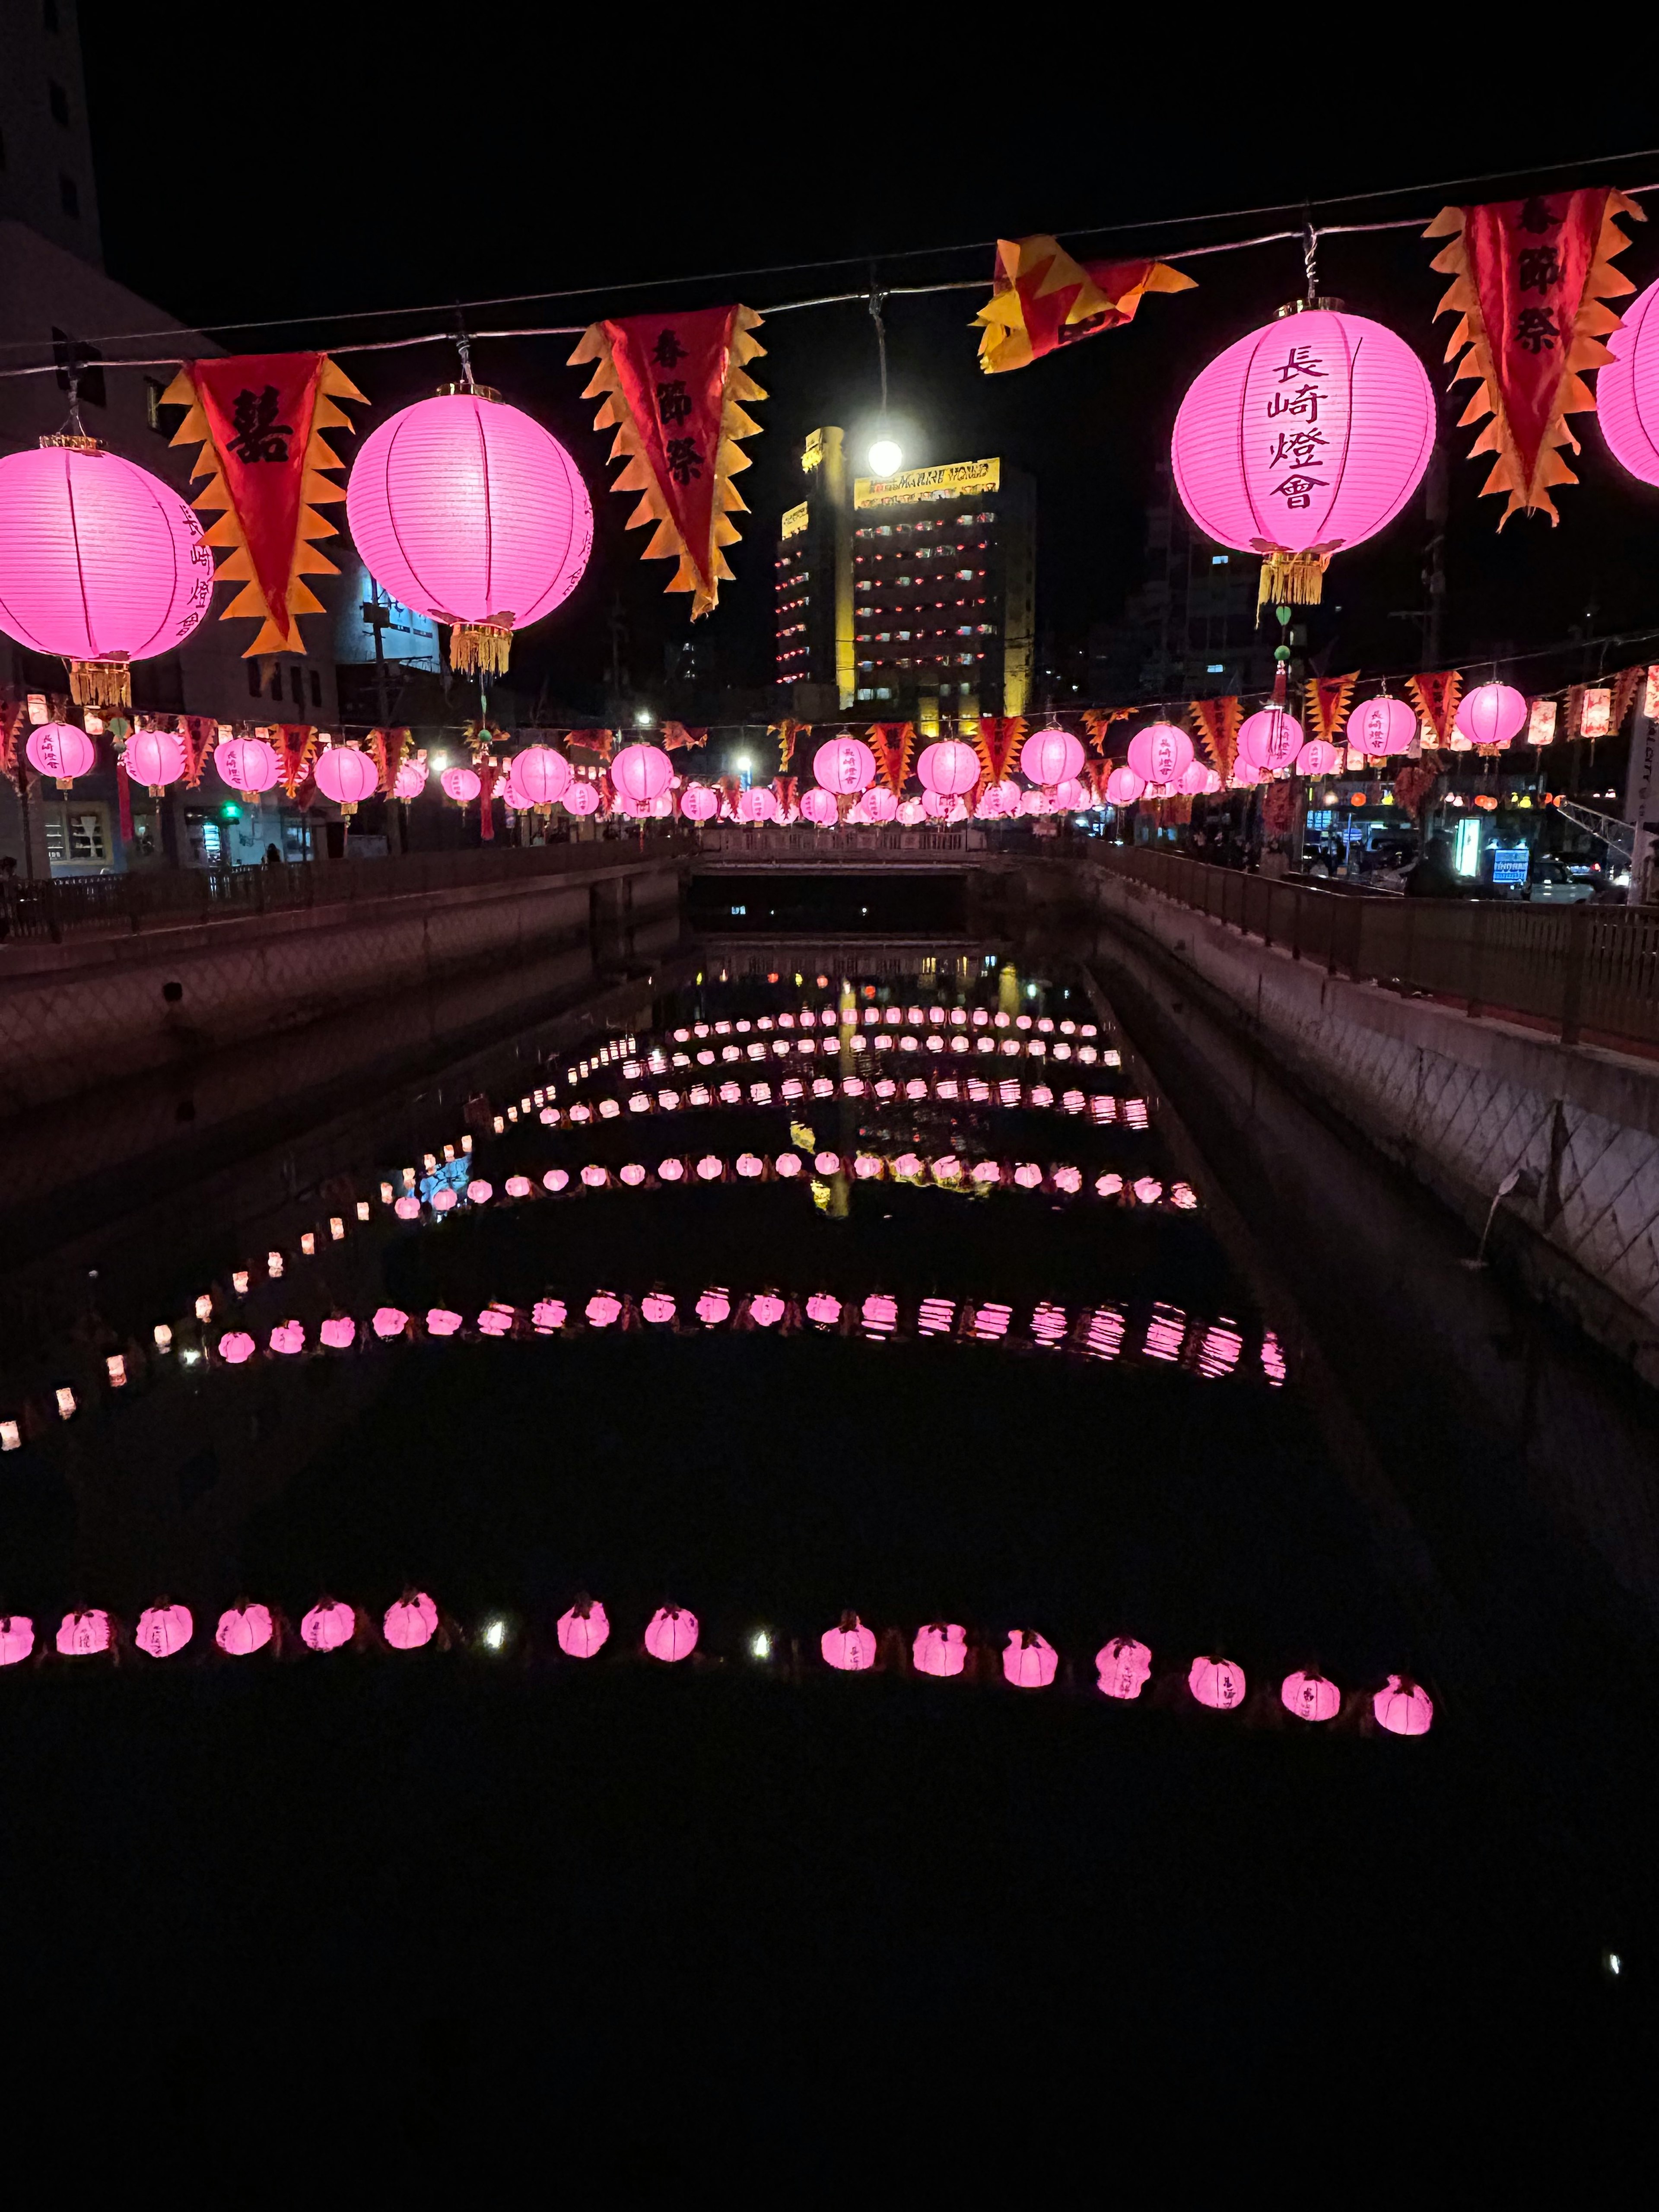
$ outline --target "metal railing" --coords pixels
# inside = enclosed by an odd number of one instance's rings
[[[531,848],[472,848],[360,860],[325,860],[266,866],[157,868],[94,876],[0,882],[0,958],[7,941],[58,941],[72,933],[121,933],[398,896],[422,896],[455,890],[485,888],[679,857],[694,848],[695,840],[683,831],[652,825],[623,836],[575,839]]]
[[[1086,849],[1108,870],[1330,972],[1460,1005],[1471,1015],[1487,1013],[1547,1030],[1569,1044],[1589,1042],[1659,1054],[1659,907],[1537,904],[1495,899],[1413,898],[1344,891],[1235,871],[1156,849],[1102,844]]]
[[[986,849],[987,832],[980,827],[925,828],[873,827],[822,830],[809,827],[719,823],[703,828],[697,851],[707,860],[805,860],[832,867],[852,860],[901,860],[910,857],[960,858],[969,852]]]

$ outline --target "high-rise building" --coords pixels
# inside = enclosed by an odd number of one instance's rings
[[[842,430],[828,427],[810,434],[800,454],[807,495],[782,516],[776,558],[777,680],[794,711],[808,720],[842,713],[915,720],[925,732],[942,715],[1024,713],[1030,693],[1034,633],[1035,489],[1030,478],[995,458],[915,469],[886,480],[849,477]]]

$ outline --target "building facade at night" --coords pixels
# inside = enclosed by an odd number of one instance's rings
[[[782,516],[776,554],[777,682],[793,711],[808,719],[841,713],[915,720],[924,733],[938,728],[940,715],[1024,713],[1030,696],[1034,641],[1035,489],[1030,478],[996,458],[916,469],[884,481],[851,476],[839,428],[811,432],[801,450],[806,495]]]

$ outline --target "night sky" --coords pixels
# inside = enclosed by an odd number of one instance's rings
[[[472,36],[452,23],[437,40],[351,39],[337,19],[314,18],[313,58],[271,56],[265,18],[216,17],[209,75],[142,15],[88,4],[82,19],[108,268],[132,288],[203,327],[289,313],[314,319],[222,337],[243,349],[345,341],[335,316],[388,307],[432,311],[349,326],[371,337],[447,325],[453,300],[594,285],[586,296],[473,312],[475,325],[580,321],[659,304],[775,303],[867,285],[872,254],[884,284],[988,273],[993,238],[1048,228],[1080,253],[1104,255],[1249,235],[1297,222],[1301,200],[1417,187],[1407,199],[1328,210],[1325,222],[1432,214],[1448,198],[1501,198],[1540,180],[1525,170],[1457,192],[1437,185],[1523,160],[1586,163],[1560,180],[1659,184],[1641,100],[1594,97],[1566,70],[1548,129],[1472,56],[1368,59],[1369,102],[1345,88],[1288,95],[1283,67],[1244,34],[1206,35],[1200,76],[1179,83],[1119,50],[1079,57],[1060,33],[1043,44],[977,43],[968,63],[884,25],[812,46],[775,65],[720,60],[717,44],[665,30],[599,51],[565,19],[494,11]],[[1035,473],[1040,495],[1039,629],[1064,655],[1140,580],[1143,507],[1184,385],[1209,356],[1300,290],[1301,251],[1290,243],[1194,262],[1198,292],[1146,301],[1135,325],[1005,377],[977,371],[971,291],[889,302],[892,400],[911,464],[997,453]],[[1489,463],[1468,461],[1463,385],[1442,414],[1451,458],[1447,658],[1466,659],[1655,620],[1647,583],[1659,494],[1625,477],[1584,416],[1581,487],[1560,494],[1561,528],[1521,520],[1497,536],[1501,500],[1478,497]],[[770,680],[772,530],[799,490],[792,453],[815,424],[867,425],[877,399],[875,344],[861,304],[775,316],[762,331],[763,387],[735,584],[696,634],[703,678],[753,686]],[[566,338],[479,345],[476,373],[545,420],[584,468],[600,520],[595,559],[573,600],[514,655],[516,673],[570,696],[604,673],[611,609],[619,600],[633,679],[648,692],[690,626],[687,600],[662,596],[669,563],[643,564],[616,495]],[[1419,628],[1392,611],[1419,606],[1420,501],[1371,548],[1342,557],[1311,641],[1333,667],[1415,665]],[[1400,328],[1443,384],[1433,246],[1411,230],[1326,242],[1321,289]],[[343,359],[381,414],[453,377],[455,356],[440,348]],[[1659,275],[1659,232],[1638,227],[1622,264],[1640,288]],[[1567,663],[1518,673],[1540,684],[1593,672]]]

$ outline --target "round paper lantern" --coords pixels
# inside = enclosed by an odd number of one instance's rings
[[[1040,788],[1031,788],[1022,792],[1018,810],[1022,817],[1035,817],[1045,815],[1050,811],[1047,794]],[[1136,778],[1136,786],[1139,787],[1139,779]],[[1131,775],[1133,771],[1123,771]]]
[[[810,1295],[805,1304],[806,1316],[814,1325],[822,1328],[833,1328],[840,1320],[842,1310],[841,1301],[833,1294],[823,1291]]]
[[[1112,770],[1106,781],[1106,797],[1108,803],[1116,807],[1122,808],[1136,804],[1141,797],[1146,788],[1145,780],[1132,768],[1121,766]]]
[[[571,786],[564,794],[561,802],[566,811],[575,817],[585,818],[595,813],[600,805],[600,795],[596,787],[591,783],[573,780]]]
[[[1055,726],[1037,730],[1026,738],[1019,757],[1019,766],[1029,781],[1048,788],[1080,775],[1085,759],[1085,747],[1075,736]]]
[[[262,793],[272,788],[281,778],[281,766],[275,750],[267,741],[256,738],[224,739],[216,746],[213,756],[216,769],[222,780],[248,804],[255,804]]]
[[[166,1658],[173,1656],[190,1642],[193,1631],[193,1620],[189,1609],[181,1603],[166,1601],[145,1609],[140,1613],[134,1634],[135,1646],[154,1658]]]
[[[718,813],[720,803],[719,794],[708,787],[692,785],[685,788],[680,798],[680,812],[684,817],[696,823],[702,823],[711,819]]]
[[[227,1364],[238,1365],[244,1364],[252,1357],[256,1349],[255,1341],[252,1335],[241,1331],[226,1332],[220,1339],[217,1348],[221,1358]]]
[[[333,1316],[324,1320],[319,1328],[319,1340],[325,1348],[343,1351],[350,1349],[356,1340],[356,1322],[349,1316]]]
[[[878,1644],[873,1632],[862,1625],[854,1612],[844,1612],[839,1626],[824,1632],[821,1638],[821,1650],[826,1663],[838,1671],[866,1671],[874,1667]]]
[[[1247,1684],[1243,1669],[1223,1657],[1200,1656],[1193,1662],[1188,1679],[1193,1698],[1207,1707],[1221,1711],[1232,1711],[1243,1702]]]
[[[1060,811],[1077,811],[1087,808],[1091,802],[1088,792],[1081,782],[1074,778],[1066,778],[1054,787],[1053,800],[1055,810]]]
[[[658,1290],[647,1294],[641,1301],[641,1310],[642,1316],[647,1322],[661,1325],[672,1322],[677,1314],[677,1303],[672,1294]]]
[[[619,795],[638,805],[647,805],[669,788],[674,773],[669,756],[660,747],[647,743],[634,743],[622,749],[613,757],[610,769],[612,785]]]
[[[899,803],[894,793],[884,787],[872,787],[863,794],[860,803],[865,817],[872,823],[878,826],[893,821],[899,811]]]
[[[1097,1686],[1102,1693],[1121,1700],[1136,1699],[1150,1677],[1152,1656],[1149,1647],[1133,1638],[1120,1638],[1109,1641],[1097,1655]]]
[[[979,757],[972,746],[959,740],[947,739],[929,745],[923,750],[916,764],[916,774],[925,790],[951,798],[971,791],[981,777]],[[1079,747],[1079,765],[1082,762]]]
[[[1519,690],[1494,681],[1468,691],[1457,708],[1455,728],[1474,744],[1505,746],[1528,723],[1528,702]]]
[[[1334,774],[1340,765],[1341,756],[1339,748],[1322,740],[1312,739],[1304,744],[1297,756],[1296,770],[1298,775],[1307,777],[1326,776]]]
[[[946,819],[961,802],[945,794],[929,790],[924,793],[921,803],[924,815],[928,820],[939,821]]]
[[[1316,602],[1328,556],[1373,536],[1399,513],[1423,476],[1432,447],[1436,413],[1430,380],[1411,347],[1382,324],[1332,308],[1313,308],[1288,314],[1235,342],[1200,373],[1182,401],[1171,443],[1176,483],[1184,507],[1202,532],[1223,544],[1266,556],[1261,599],[1282,604]]]
[[[418,1219],[421,1202],[414,1194],[407,1193],[396,1199],[393,1210],[398,1218],[406,1221]]]
[[[50,721],[32,728],[25,746],[27,761],[41,775],[53,777],[61,791],[70,789],[74,778],[91,773],[96,763],[96,747],[82,729],[66,723]]]
[[[1031,1631],[1012,1631],[1001,1657],[1005,1679],[1014,1686],[1026,1689],[1048,1687],[1054,1680],[1058,1663],[1057,1652],[1039,1632]]]
[[[379,781],[378,771],[372,759],[355,747],[344,744],[325,747],[316,758],[313,772],[318,787],[325,797],[336,802],[348,817],[356,812],[357,806],[377,789]]]
[[[556,1625],[557,1641],[562,1650],[571,1658],[586,1659],[594,1656],[607,1641],[611,1632],[607,1613],[603,1603],[583,1595],[578,1596],[568,1609],[560,1616]]]
[[[269,1340],[270,1350],[283,1356],[295,1356],[303,1352],[306,1341],[306,1330],[296,1319],[274,1327]]]
[[[426,787],[429,773],[423,757],[417,759],[405,759],[398,769],[393,784],[392,797],[407,803],[419,797]]]
[[[1196,796],[1204,795],[1211,787],[1210,779],[1215,773],[1194,757],[1176,781],[1176,788],[1182,795]],[[1218,788],[1219,778],[1216,777],[1215,783]]]
[[[1284,709],[1270,706],[1245,719],[1239,729],[1237,743],[1238,757],[1259,771],[1268,774],[1287,767],[1296,759],[1304,740],[1301,722]]]
[[[499,673],[506,670],[512,633],[535,622],[567,598],[586,567],[592,539],[592,510],[586,490],[566,449],[528,416],[481,388],[436,396],[401,410],[367,438],[351,470],[346,496],[349,533],[371,575],[403,605],[451,626],[451,666]]]
[[[647,1654],[665,1663],[675,1663],[686,1658],[696,1647],[699,1630],[696,1615],[688,1611],[672,1606],[659,1608],[646,1629],[644,1641]]]
[[[922,801],[914,799],[906,799],[898,804],[896,810],[896,819],[900,826],[907,829],[920,826],[926,817]]]
[[[913,1643],[913,1662],[918,1673],[940,1678],[957,1676],[963,1672],[966,1659],[966,1631],[960,1624],[935,1622],[920,1629]]]
[[[1390,1674],[1385,1686],[1376,1693],[1372,1702],[1374,1716],[1378,1724],[1389,1733],[1408,1736],[1425,1735],[1432,1724],[1434,1706],[1425,1690],[1406,1675]]]
[[[1341,1708],[1341,1693],[1336,1685],[1322,1676],[1298,1670],[1287,1675],[1281,1685],[1281,1702],[1285,1710],[1295,1716],[1310,1723],[1326,1722],[1337,1717]]]
[[[384,1618],[383,1627],[386,1641],[394,1650],[409,1650],[424,1647],[438,1632],[439,1618],[435,1602],[424,1592],[408,1593],[389,1607]]]
[[[1359,703],[1349,716],[1346,731],[1347,744],[1369,756],[1403,755],[1417,734],[1418,719],[1407,702],[1384,695]]]
[[[34,1644],[33,1624],[27,1616],[12,1615],[0,1618],[0,1667],[20,1663],[32,1654]]]
[[[817,827],[829,828],[835,827],[838,820],[838,810],[835,796],[829,789],[820,787],[809,790],[800,799],[800,811],[803,817]]]
[[[1598,421],[1613,454],[1626,470],[1644,482],[1659,484],[1659,325],[1652,313],[1659,283],[1645,289],[1624,313],[1621,326],[1603,341],[1613,359],[1601,368],[1596,380],[1595,404]]]
[[[585,1310],[586,1316],[592,1326],[597,1328],[609,1328],[618,1320],[623,1311],[622,1302],[612,1294],[605,1291],[598,1291],[587,1301]]]
[[[215,1638],[217,1647],[231,1656],[251,1656],[271,1643],[274,1632],[273,1619],[268,1607],[258,1602],[228,1608],[220,1617]]]
[[[1188,735],[1176,725],[1157,721],[1136,732],[1130,739],[1127,750],[1127,764],[1149,784],[1176,784],[1194,759],[1194,746]]]
[[[738,798],[736,811],[738,820],[750,824],[759,824],[771,820],[779,811],[775,795],[768,786],[755,786],[743,791]]]
[[[479,796],[482,790],[482,781],[476,771],[465,766],[456,766],[445,770],[441,778],[441,787],[449,799],[464,806]]]
[[[1008,805],[1000,785],[988,785],[981,793],[975,810],[976,818],[982,820],[998,820],[1005,817],[1009,811]]]
[[[69,662],[71,696],[78,705],[118,708],[131,705],[130,662],[174,649],[198,625],[210,602],[215,569],[200,520],[185,499],[150,473],[112,453],[51,442],[0,458],[0,629],[31,650]]]
[[[183,775],[187,764],[185,744],[174,732],[142,727],[133,732],[126,740],[120,759],[130,779],[144,786],[152,796],[161,797],[167,786]]]
[[[100,1607],[65,1613],[57,1633],[56,1648],[60,1655],[70,1657],[93,1656],[109,1650],[112,1639],[112,1628],[109,1614]]]
[[[308,1648],[319,1652],[331,1652],[349,1644],[356,1633],[356,1623],[354,1609],[343,1601],[324,1600],[309,1610],[301,1620],[301,1636]]]
[[[876,775],[876,758],[869,745],[845,732],[817,748],[812,761],[817,784],[828,793],[853,797],[867,790]]]
[[[550,747],[533,744],[515,756],[513,763],[515,787],[526,805],[546,810],[562,799],[572,782],[572,771],[567,759]]]

